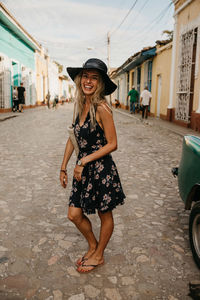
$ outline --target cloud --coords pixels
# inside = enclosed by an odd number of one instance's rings
[[[106,61],[107,59],[107,32],[116,28],[120,23],[122,19],[128,12],[128,8],[117,7],[117,2],[112,0],[108,1],[103,0],[95,3],[95,0],[86,3],[86,1],[54,0],[6,0],[2,1],[11,12],[27,31],[43,45],[48,48],[51,56],[62,64],[73,66],[81,65],[86,59],[92,56],[97,57]],[[116,67],[123,63],[127,58],[135,52],[146,46],[153,45],[155,41],[163,30],[169,28],[167,23],[165,28],[157,26],[151,30],[149,34],[145,34],[149,27],[148,6],[146,16],[144,11],[133,10],[130,16],[123,25],[111,37],[111,65]],[[88,47],[92,47],[92,50],[87,50]]]

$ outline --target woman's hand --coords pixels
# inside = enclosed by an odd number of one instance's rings
[[[81,181],[82,173],[84,168],[85,167],[81,166],[76,165],[74,171],[74,177],[77,181]]]
[[[66,188],[67,187],[68,179],[67,172],[65,171],[60,171],[60,178],[61,186],[62,184],[63,188]]]

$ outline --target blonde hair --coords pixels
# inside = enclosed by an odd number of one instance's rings
[[[104,93],[105,91],[105,85],[103,81],[103,79],[100,73],[98,72],[99,73],[98,82],[97,88],[94,94],[92,95],[91,100],[90,109],[89,114],[90,112],[91,127],[95,129],[96,123],[96,116],[95,118],[97,106],[101,104],[102,103],[107,103],[110,108],[111,108],[111,106],[108,102],[106,98]],[[82,73],[84,72],[80,72],[76,77],[74,81],[76,85],[75,102],[75,110],[74,114],[75,118],[75,120],[79,114],[79,120],[81,117],[81,115],[83,111],[85,100],[85,96],[82,90],[81,83]]]

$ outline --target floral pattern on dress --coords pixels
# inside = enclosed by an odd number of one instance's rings
[[[74,177],[73,179],[72,188],[69,201],[69,206],[82,208],[83,212],[89,214],[94,214],[97,210],[103,213],[113,210],[118,205],[124,204],[125,195],[124,195],[117,169],[111,155],[109,154],[95,161],[90,162],[83,168],[82,179],[79,183]],[[91,129],[90,126],[89,112],[86,119],[82,126],[79,125],[79,117],[77,117],[74,127],[74,132],[79,148],[79,154],[77,160],[98,150],[108,143],[107,142],[103,130],[97,122],[96,127]]]

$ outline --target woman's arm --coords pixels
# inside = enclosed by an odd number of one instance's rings
[[[66,145],[64,154],[63,161],[61,165],[60,178],[61,185],[65,188],[66,188],[68,180],[67,173],[66,171],[65,171],[69,160],[74,150],[74,147],[72,143],[70,138],[68,138]]]
[[[81,159],[82,163],[83,166],[88,163],[92,161],[96,160],[116,150],[117,148],[117,139],[115,127],[112,114],[111,114],[106,105],[106,109],[104,106],[106,104],[102,104],[97,107],[97,111],[96,116],[97,121],[103,129],[107,142],[107,144],[100,149],[93,153]]]

